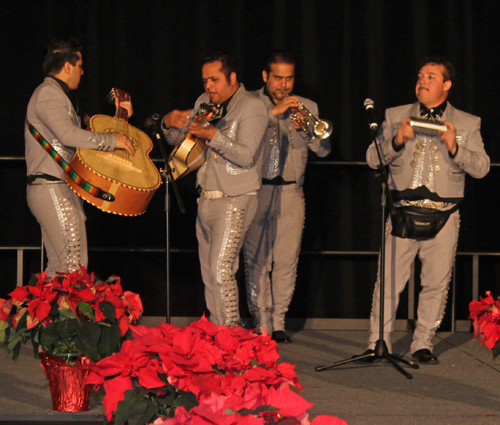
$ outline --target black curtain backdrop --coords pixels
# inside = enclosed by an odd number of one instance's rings
[[[414,87],[421,58],[429,54],[441,54],[452,60],[458,73],[449,99],[455,107],[482,117],[482,130],[485,146],[493,162],[499,163],[500,153],[497,138],[497,97],[499,2],[463,0],[424,1],[355,0],[181,1],[80,1],[18,1],[3,3],[0,21],[2,70],[0,156],[9,158],[0,161],[4,196],[0,213],[0,246],[39,246],[40,231],[25,202],[25,162],[11,158],[24,155],[23,125],[28,98],[43,79],[41,64],[44,47],[52,37],[77,36],[83,44],[84,72],[79,92],[80,103],[89,114],[114,114],[114,108],[105,101],[111,87],[120,87],[131,94],[135,113],[129,123],[144,130],[143,122],[150,114],[190,108],[203,89],[201,81],[201,57],[215,50],[227,51],[237,57],[241,67],[240,79],[250,91],[262,87],[261,71],[270,50],[280,48],[291,50],[297,57],[295,92],[318,102],[321,117],[333,120],[332,153],[322,160],[311,155],[305,182],[307,212],[296,290],[288,317],[369,318],[373,285],[376,278],[376,255],[324,255],[317,251],[378,251],[380,239],[380,187],[364,160],[370,138],[362,101],[373,98],[379,123],[385,108],[415,101]],[[132,218],[109,215],[86,204],[90,260],[89,269],[104,278],[112,274],[121,275],[124,288],[141,293],[147,315],[165,315],[165,232],[164,193],[161,187],[143,216]],[[188,212],[183,217],[172,198],[171,315],[200,316],[205,309],[195,233],[196,195],[193,175],[178,183]],[[495,166],[483,180],[467,179],[458,252],[498,252],[497,188],[500,184],[500,170]],[[458,318],[467,319],[471,291],[472,262],[469,256],[457,257],[457,296]],[[17,252],[1,250],[0,255],[0,297],[5,297],[15,286]],[[493,257],[481,260],[480,293],[489,290],[499,296],[500,262]],[[39,253],[32,251],[25,252],[25,274],[40,271]],[[243,280],[240,272],[241,310],[247,315]],[[129,252],[133,248],[152,248],[158,251]],[[161,157],[156,145],[150,157]]]

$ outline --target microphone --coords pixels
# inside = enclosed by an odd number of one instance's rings
[[[364,106],[368,117],[368,121],[370,129],[374,134],[376,132],[378,128],[378,124],[376,122],[374,118],[374,103],[372,99],[367,98],[364,102]]]
[[[158,113],[154,113],[144,121],[144,126],[147,128],[152,128],[156,126],[157,124],[157,122],[160,117]]]

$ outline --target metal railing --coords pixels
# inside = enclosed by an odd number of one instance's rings
[[[479,261],[480,257],[500,257],[500,253],[496,252],[456,252],[458,257],[472,257],[472,291],[471,295],[473,300],[479,300]],[[41,264],[40,267],[43,271],[44,260],[42,247],[12,246],[2,246],[0,251],[16,251],[17,255],[17,273],[16,286],[23,286],[24,255],[25,251],[40,251]],[[301,251],[301,255],[344,256],[378,256],[378,251],[325,251]],[[165,253],[165,248],[129,248],[107,247],[90,247],[88,251],[143,253]],[[412,270],[409,281],[408,290],[408,314],[407,321],[415,321],[415,299],[416,295],[415,280],[415,263],[413,263]],[[456,331],[456,260],[453,267],[451,287],[452,292],[451,313],[452,332]],[[194,249],[171,249],[170,253],[188,253],[192,254],[198,252]]]

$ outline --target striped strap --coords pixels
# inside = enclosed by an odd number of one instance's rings
[[[94,186],[79,176],[73,169],[59,154],[28,120],[26,122],[27,128],[35,139],[38,141],[45,151],[49,154],[76,185],[93,196],[108,202],[112,202],[115,200],[115,196],[99,188]]]

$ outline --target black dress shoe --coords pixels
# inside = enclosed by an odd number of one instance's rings
[[[275,341],[278,343],[292,343],[292,341],[291,339],[284,331],[280,330],[278,331],[274,331],[273,330],[271,339]]]
[[[422,349],[418,350],[412,354],[412,358],[416,361],[421,364],[439,364],[439,361],[437,357],[428,349]]]

